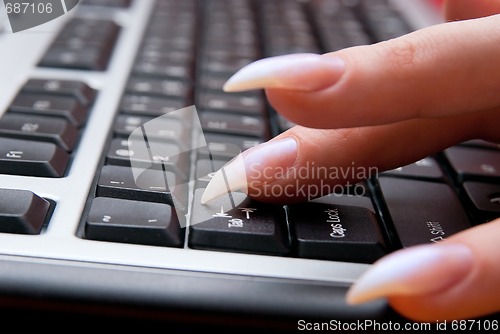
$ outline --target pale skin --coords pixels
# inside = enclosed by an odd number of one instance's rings
[[[432,27],[389,41],[370,46],[357,47],[311,58],[311,64],[298,60],[285,58],[274,63],[283,69],[272,69],[273,62],[254,66],[259,72],[236,74],[226,87],[228,91],[264,88],[268,99],[277,111],[294,122],[308,128],[297,126],[270,141],[275,142],[285,138],[293,138],[296,143],[296,151],[293,156],[281,156],[263,160],[267,165],[277,166],[281,164],[299,166],[314,162],[318,166],[348,167],[354,162],[359,166],[375,166],[383,171],[410,163],[465,140],[480,139],[500,143],[500,0],[447,0],[444,5],[444,14],[449,23]],[[353,286],[346,297],[349,303],[356,304],[382,297],[387,298],[393,308],[405,316],[418,321],[432,321],[448,319],[466,319],[500,312],[500,266],[498,262],[500,251],[500,218],[454,235],[436,245],[394,252],[374,265],[372,269]],[[315,182],[320,180],[292,180],[283,179],[248,183],[248,194],[262,201],[288,202],[304,200],[300,197],[288,198],[257,197],[267,182],[282,185]],[[391,266],[413,257],[426,263],[408,269],[408,275],[399,277],[385,277]],[[422,259],[433,254],[444,260],[434,264]],[[293,72],[297,62],[311,71]],[[212,185],[206,201],[218,194]],[[257,147],[243,154],[256,154],[261,148]],[[378,285],[366,282],[374,278],[379,281]],[[287,71],[287,61],[291,66]]]

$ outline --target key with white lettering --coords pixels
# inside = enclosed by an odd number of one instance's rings
[[[22,92],[33,93],[38,93],[52,95],[72,96],[78,99],[82,104],[86,106],[92,103],[96,95],[96,91],[83,82],[78,81],[62,80],[40,79],[30,79],[22,88]]]
[[[68,152],[72,151],[76,143],[78,135],[78,130],[67,121],[65,119],[53,117],[46,117],[29,115],[10,113],[6,113],[0,120],[0,135],[7,137],[37,141],[50,142],[56,144]]]
[[[139,138],[132,140],[118,138],[114,138],[111,142],[106,158],[107,164],[131,167],[137,167],[171,171],[184,180],[188,177],[189,169],[189,151],[181,152],[180,146],[167,142],[161,142],[152,141],[147,143]]]
[[[262,139],[267,139],[269,135],[268,123],[262,117],[252,116],[245,116],[220,112],[205,111],[201,113],[200,118],[201,124],[204,131],[218,133],[239,135],[256,137]]]
[[[118,242],[163,246],[180,247],[182,244],[182,231],[174,208],[166,204],[144,202],[109,198],[99,197],[93,200],[87,220],[85,228],[85,237],[89,239]]]
[[[201,110],[210,110],[224,112],[231,112],[257,116],[262,115],[264,110],[264,102],[260,97],[254,96],[245,96],[225,94],[219,93],[220,94],[208,93],[202,93],[199,98],[199,103]]]
[[[250,253],[281,255],[287,254],[289,249],[289,241],[283,207],[274,205],[259,203],[250,199],[244,193],[232,193],[215,200],[205,205],[200,204],[201,196],[205,188],[195,189],[194,205],[191,217],[189,240],[190,247],[200,249],[227,250]]]
[[[302,203],[288,206],[288,216],[295,238],[296,250],[299,257],[366,263],[372,263],[387,253],[387,246],[377,218],[373,212],[363,207],[315,203]]]
[[[127,92],[134,94],[142,94],[168,98],[177,98],[185,101],[190,93],[190,86],[186,82],[178,80],[168,79],[144,78],[138,78],[132,77],[129,82],[127,86]]]
[[[439,183],[405,179],[386,177],[380,177],[379,182],[381,191],[391,219],[402,246],[405,247],[442,241],[454,234],[470,227],[470,223],[457,196],[448,185]]]
[[[30,176],[53,177],[63,177],[69,160],[69,154],[54,144],[50,143],[38,142],[14,139],[0,138],[0,174],[25,175]]]
[[[115,133],[121,137],[128,137],[134,131],[142,126],[148,139],[153,139],[161,141],[170,142],[186,148],[189,146],[190,139],[190,133],[184,124],[180,120],[172,118],[159,118],[155,119],[147,117],[120,115],[115,122],[114,129]]]
[[[167,97],[158,97],[139,94],[128,94],[123,97],[120,106],[120,112],[128,115],[139,116],[147,116],[154,117],[163,116],[169,113],[173,117],[179,117],[182,115],[178,113],[170,113],[173,111],[183,108],[185,105],[183,100]],[[191,120],[185,119],[181,119],[179,120],[188,122]]]
[[[214,134],[205,133],[204,137],[208,146],[200,149],[199,152],[200,156],[207,158],[211,156],[212,158],[216,159],[229,161],[243,151],[260,144],[264,141],[251,137],[247,137],[236,135]]]
[[[107,165],[102,168],[97,187],[97,195],[99,196],[162,203],[173,205],[179,203],[186,203],[185,196],[188,196],[176,190],[182,187],[176,187],[176,176],[171,172],[167,171],[147,169],[143,170],[134,169],[129,167]],[[178,198],[173,199],[174,195]]]
[[[85,121],[88,110],[76,98],[68,96],[62,96],[20,93],[14,100],[9,108],[13,112],[32,114],[43,116],[52,116],[63,117],[76,127],[81,127]]]

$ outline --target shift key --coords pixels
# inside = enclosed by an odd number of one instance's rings
[[[471,227],[470,223],[457,196],[449,186],[445,184],[431,182],[385,177],[381,177],[379,181],[385,202],[401,244],[404,248],[420,244],[435,243],[443,240],[456,233]]]

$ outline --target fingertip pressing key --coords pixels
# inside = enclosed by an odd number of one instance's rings
[[[283,176],[283,170],[293,167],[297,156],[298,144],[294,138],[286,138],[272,140],[268,142],[251,148],[239,155],[215,173],[205,190],[201,199],[201,203],[205,204],[216,198],[229,192],[240,190],[248,194],[248,187],[257,187],[262,184],[274,182],[279,175]]]

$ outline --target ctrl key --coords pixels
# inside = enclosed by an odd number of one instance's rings
[[[46,200],[29,191],[22,190],[0,189],[0,232],[6,233],[27,234],[34,235],[39,234],[44,224],[48,212],[50,208],[50,203]]]
[[[166,204],[144,202],[129,200],[125,200],[110,198],[98,197],[93,200],[87,219],[85,230],[85,238],[95,240],[138,244],[175,247],[179,247],[183,244],[181,229],[174,208]]]

